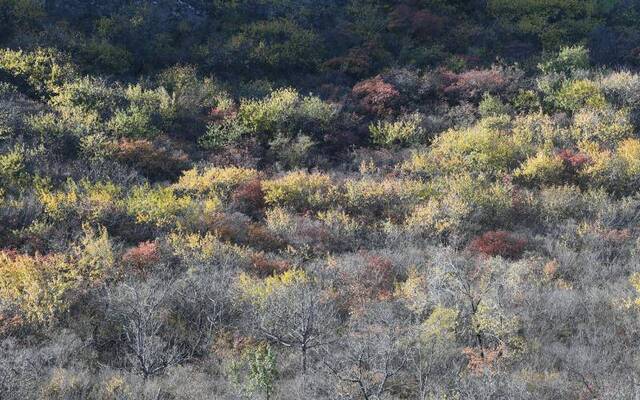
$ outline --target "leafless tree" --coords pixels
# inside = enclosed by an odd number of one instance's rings
[[[314,284],[310,282],[302,284],[280,288],[267,297],[265,303],[254,308],[257,329],[265,338],[286,347],[297,349],[300,355],[302,373],[306,374],[308,367],[308,359],[309,353],[331,342],[334,338],[338,323],[334,303]]]
[[[157,280],[151,280],[146,282],[123,283],[107,291],[107,297],[109,306],[108,315],[119,327],[121,331],[121,337],[129,352],[128,360],[145,378],[162,373],[167,368],[186,360],[191,354],[193,350],[182,344],[168,324],[168,317],[169,305],[176,290],[176,280],[165,282]]]
[[[398,375],[406,366],[408,359],[407,349],[405,345],[406,337],[406,327],[397,319],[398,315],[389,305],[372,306],[363,316],[353,316],[349,328],[335,345],[328,349],[324,354],[323,363],[330,376],[336,379],[338,386],[346,385],[345,389],[354,390],[361,395],[364,400],[380,399],[392,386],[392,379]]]

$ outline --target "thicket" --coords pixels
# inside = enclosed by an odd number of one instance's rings
[[[638,4],[624,1],[322,1],[64,1],[0,0],[0,399],[632,399],[640,389],[640,370],[635,352],[640,332],[640,97]]]

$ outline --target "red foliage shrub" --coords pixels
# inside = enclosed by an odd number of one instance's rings
[[[508,84],[508,79],[502,71],[495,68],[483,70],[471,70],[457,74],[450,71],[444,71],[442,74],[445,84],[443,88],[444,93],[450,95],[464,99],[478,99],[483,93],[488,92],[494,93],[499,91]]]
[[[589,164],[591,161],[590,157],[585,153],[577,152],[571,149],[561,149],[557,154],[563,161],[566,166],[575,171],[579,169],[584,165]]]
[[[373,62],[370,55],[378,50],[373,46],[365,46],[350,49],[347,54],[342,56],[333,58],[328,60],[323,64],[324,68],[331,70],[335,70],[343,72],[353,76],[367,76],[370,72],[373,66]]]
[[[233,192],[231,198],[233,206],[248,215],[257,215],[261,213],[265,206],[264,193],[261,180],[256,178],[241,185]]]
[[[385,116],[389,115],[393,112],[393,108],[398,102],[400,98],[400,93],[393,85],[386,83],[380,75],[360,82],[353,87],[352,93],[357,100],[360,109],[366,113],[381,116]]]
[[[489,256],[501,256],[501,257],[514,259],[519,257],[522,253],[527,243],[526,240],[516,237],[510,233],[505,231],[489,231],[474,239],[469,246],[469,250]]]
[[[157,243],[148,241],[140,243],[135,247],[129,249],[123,254],[122,259],[123,263],[137,272],[143,274],[147,272],[152,266],[160,261],[160,255]]]
[[[379,295],[386,297],[390,296],[393,291],[394,281],[393,263],[389,259],[379,256],[372,256],[368,258],[368,269],[370,282],[374,284],[372,287],[376,289]]]
[[[161,179],[173,179],[179,176],[182,171],[188,167],[188,156],[182,151],[173,149],[169,143],[165,144],[142,139],[138,140],[124,139],[117,143],[115,155],[116,159],[123,163],[141,171],[147,177],[154,180]]]
[[[389,21],[387,27],[390,31],[399,30],[408,30],[410,34],[420,39],[427,39],[442,32],[445,24],[445,19],[426,10],[418,10],[405,4],[402,4],[395,7],[390,14]]]
[[[420,10],[413,14],[411,18],[411,33],[416,37],[422,39],[427,39],[442,32],[446,22],[444,18],[433,14],[431,12],[424,10]]]
[[[247,228],[245,244],[250,246],[268,251],[275,251],[281,249],[285,246],[285,242],[278,236],[274,234],[264,226],[256,223],[252,223]]]
[[[252,267],[253,271],[258,277],[263,278],[277,274],[283,273],[291,268],[290,264],[283,260],[273,260],[266,257],[264,253],[258,253],[251,256],[252,262]]]

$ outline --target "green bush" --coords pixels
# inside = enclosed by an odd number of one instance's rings
[[[31,88],[41,95],[48,95],[57,93],[60,90],[64,83],[73,80],[77,75],[76,69],[68,57],[53,49],[49,48],[39,48],[31,52],[27,52],[19,50],[0,49],[0,68],[8,72],[14,76],[25,80]]]
[[[317,211],[326,209],[332,205],[337,193],[337,189],[329,176],[318,173],[311,174],[300,171],[295,171],[276,179],[268,180],[263,182],[263,189],[265,193],[265,200],[268,205],[289,208],[298,211],[315,210]]]
[[[441,178],[432,183],[435,194],[427,201],[417,206],[406,222],[407,227],[410,231],[429,236],[439,236],[464,238],[492,227],[501,227],[509,222],[512,210],[512,187],[499,182],[492,182],[484,177],[474,177],[468,174],[454,176]]]
[[[197,211],[191,198],[187,196],[177,196],[173,189],[166,187],[151,187],[147,185],[134,187],[126,201],[126,206],[128,213],[134,217],[138,223],[146,223],[154,225],[161,228],[170,228],[180,224],[184,225]]]
[[[272,70],[281,71],[295,69],[312,69],[316,68],[320,60],[322,49],[322,45],[314,31],[300,26],[292,20],[282,18],[280,19],[259,21],[252,24],[241,27],[240,32],[231,38],[229,47],[240,54],[238,58],[246,58],[251,64]]]
[[[589,80],[582,79],[580,80],[568,81],[561,87],[560,91],[556,94],[554,99],[556,104],[559,109],[570,112],[575,112],[585,107],[596,109],[606,107],[606,100],[600,89],[596,83]]]
[[[589,58],[589,52],[584,46],[571,46],[569,47],[564,47],[553,57],[539,65],[539,69],[545,74],[552,73],[562,73],[570,75],[576,71],[588,69],[590,65]]]
[[[295,89],[278,89],[262,100],[246,100],[241,103],[237,117],[241,124],[254,134],[265,134],[272,136],[279,132],[290,135],[294,135],[300,132],[308,133],[321,132],[329,128],[336,116],[337,108],[314,96],[301,96]]]
[[[428,154],[429,164],[433,173],[456,173],[464,171],[476,171],[491,174],[508,171],[516,166],[525,154],[526,148],[518,144],[510,133],[500,128],[504,121],[500,120],[485,119],[482,123],[472,128],[460,130],[450,130],[435,139]],[[497,127],[491,126],[494,122],[499,122]]]
[[[424,116],[417,112],[410,114],[404,115],[397,120],[392,122],[388,121],[380,121],[369,125],[369,130],[374,143],[382,146],[403,145],[417,144],[426,140],[426,133],[423,127],[424,121]]]

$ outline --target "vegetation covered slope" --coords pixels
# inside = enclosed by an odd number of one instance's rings
[[[640,367],[636,350],[640,337],[640,101],[639,3],[619,0],[403,1],[363,0],[170,0],[148,1],[0,0],[0,399],[633,399],[640,391]]]

